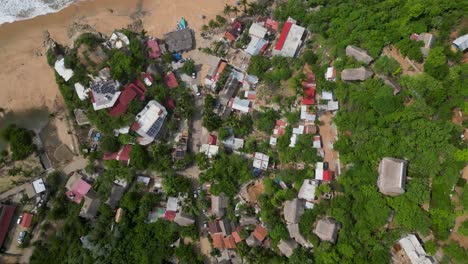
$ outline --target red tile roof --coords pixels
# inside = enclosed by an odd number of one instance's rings
[[[0,204],[0,247],[2,246],[5,238],[8,232],[10,224],[14,214],[16,207],[14,206]]]
[[[215,234],[211,234],[211,235],[213,242],[213,247],[219,249],[223,249],[224,247],[223,235],[219,233]]]
[[[234,240],[233,236],[227,236],[229,237],[225,237],[223,240],[225,248],[230,249],[235,249],[236,247],[235,238]]]
[[[144,100],[144,96],[146,89],[142,82],[140,80],[136,79],[135,81],[131,83],[126,85],[123,91],[119,97],[116,103],[109,111],[109,115],[114,116],[119,116],[126,112],[130,103],[137,95],[142,102]]]
[[[114,160],[121,161],[128,165],[128,164],[130,160],[130,155],[129,157],[132,147],[132,145],[126,145],[117,152],[113,153],[108,153],[104,154],[103,159],[104,160]]]
[[[209,145],[216,145],[217,141],[217,137],[214,135],[209,135],[208,142]]]
[[[253,233],[254,237],[261,242],[266,238],[267,234],[267,229],[260,225],[259,226],[258,224]]]
[[[73,196],[72,200],[76,203],[80,203],[84,195],[85,196],[91,188],[91,185],[82,179],[80,178],[74,185],[72,188],[72,190],[67,192],[66,194],[70,197]]]
[[[268,29],[275,30],[273,31],[278,31],[278,22],[274,20],[270,19],[267,19],[265,22],[265,27]]]
[[[219,64],[219,65],[217,69],[217,71],[214,77],[213,78],[214,81],[218,81],[222,74],[224,70],[227,65],[227,63],[223,61]]]
[[[235,243],[239,243],[243,240],[242,239],[240,236],[241,227],[239,225],[233,233],[232,231],[232,236],[234,239]]]
[[[132,125],[131,130],[134,131],[138,130],[139,126],[138,122],[135,121]]]
[[[209,222],[209,232],[212,234],[214,234],[222,232],[219,222],[219,220],[216,220]]]
[[[276,125],[279,126],[286,126],[287,125],[286,121],[280,120],[276,120]]]
[[[21,227],[22,226],[25,228],[29,228],[31,224],[33,216],[33,215],[28,213],[24,213],[23,216],[21,223]]]
[[[237,36],[234,31],[233,33],[231,29],[230,31],[226,31],[224,36],[231,42],[234,42],[237,38]]]
[[[176,217],[176,212],[174,211],[166,211],[164,217],[166,219],[169,221],[174,221],[175,215]]]
[[[284,26],[283,27],[279,38],[275,47],[276,50],[281,50],[283,47],[285,41],[291,28],[292,24],[291,22],[285,22]]]
[[[323,173],[323,181],[331,181],[332,179],[333,172],[328,170],[324,170]]]
[[[158,43],[156,39],[150,39],[147,41],[147,45],[149,49],[148,53],[150,58],[157,58],[161,56],[161,50]]]
[[[173,72],[169,72],[164,78],[164,81],[167,87],[168,86],[170,88],[174,88],[178,87],[178,83],[175,74]]]

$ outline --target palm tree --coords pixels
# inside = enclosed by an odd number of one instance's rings
[[[230,16],[231,12],[233,11],[231,6],[227,4],[224,6],[224,8],[223,13],[228,16]]]
[[[234,8],[233,6],[231,10],[233,13],[234,11],[236,18],[239,11],[238,7],[237,6],[234,6]]]
[[[241,0],[240,3],[243,7],[243,12],[246,13],[247,13],[247,9],[248,1],[246,0]]]

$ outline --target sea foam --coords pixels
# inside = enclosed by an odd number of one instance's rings
[[[14,21],[23,20],[50,13],[58,12],[77,0],[0,0],[0,24],[14,22]]]

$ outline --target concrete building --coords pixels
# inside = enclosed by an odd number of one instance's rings
[[[386,195],[395,196],[402,194],[405,192],[406,171],[407,167],[407,161],[399,159],[386,157],[381,160],[379,167],[379,174],[377,184],[380,192]]]
[[[412,234],[408,234],[408,235],[402,238],[398,241],[398,243],[404,251],[411,264],[430,264],[434,263],[431,258],[427,255],[424,249],[419,241],[416,236]]]
[[[459,50],[463,52],[468,48],[468,34],[466,34],[464,35],[459,37],[452,42],[455,47]]]
[[[354,58],[358,61],[362,62],[368,65],[369,64],[374,60],[366,51],[357,47],[350,45],[349,44],[346,48],[346,55]]]
[[[344,81],[363,81],[373,76],[373,72],[369,70],[364,67],[360,67],[358,68],[346,69],[342,71],[341,75],[341,79]]]
[[[212,212],[215,216],[219,218],[223,217],[225,213],[225,209],[227,208],[229,198],[223,193],[222,192],[219,196],[213,195],[211,197],[211,202]]]
[[[64,58],[60,58],[62,59],[59,59],[55,62],[54,67],[57,73],[66,81],[70,80],[74,73],[73,70],[69,69],[66,68],[64,64]]]
[[[249,34],[250,36],[262,39],[264,38],[267,32],[267,29],[258,23],[252,23],[251,27],[249,29]]]
[[[119,89],[120,84],[113,80],[102,80],[92,84],[90,88],[91,101],[93,105],[95,111],[112,107],[117,101],[121,93]]]
[[[158,135],[164,123],[167,113],[165,107],[160,104],[157,101],[153,100],[148,103],[142,111],[136,116],[136,120],[131,128],[143,138],[138,142],[142,145],[147,145],[153,141]]]
[[[74,112],[76,123],[77,121],[78,126],[81,126],[90,124],[90,123],[89,119],[88,119],[85,111],[81,109],[76,109],[72,112]]]
[[[253,36],[247,47],[245,50],[245,52],[252,56],[257,55],[261,52],[267,47],[268,43],[268,41],[264,40],[264,39]]]
[[[295,57],[298,51],[302,44],[302,40],[305,32],[305,28],[297,25],[292,19],[287,19],[289,20],[285,22],[279,38],[272,52],[273,55],[281,56],[286,57]]]
[[[214,157],[218,154],[219,150],[219,146],[215,145],[206,144],[202,144],[199,151],[200,153],[204,153],[210,159]]]
[[[89,88],[85,88],[81,83],[75,83],[74,86],[75,91],[81,101],[85,100],[86,99],[89,97],[89,93],[90,89]]]
[[[316,181],[308,179],[305,179],[300,189],[298,194],[298,198],[301,199],[311,202],[315,200],[316,198],[315,193],[318,186],[318,184]]]
[[[257,169],[266,170],[268,169],[269,160],[269,156],[265,154],[259,152],[255,152],[253,155],[254,160],[253,163],[253,167]]]
[[[231,108],[234,110],[240,111],[242,113],[249,113],[250,109],[250,101],[245,99],[240,99],[239,97],[235,97],[235,98],[231,100]]]

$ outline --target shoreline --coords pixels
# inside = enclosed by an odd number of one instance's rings
[[[57,12],[41,15],[33,18],[0,25],[0,74],[0,107],[7,111],[18,112],[26,111],[30,109],[45,107],[52,113],[66,111],[66,107],[55,81],[55,72],[48,64],[45,56],[46,51],[43,45],[43,33],[48,31],[52,39],[66,46],[72,44],[70,28],[71,24],[89,25],[97,31],[109,35],[116,29],[123,28],[140,18],[149,36],[162,38],[164,33],[175,30],[176,22],[183,16],[188,22],[190,27],[197,31],[211,19],[221,13],[225,4],[234,5],[235,0],[193,0],[189,1],[179,0],[85,0],[76,2]],[[59,133],[60,141],[71,147],[71,140],[66,133]],[[59,127],[66,127],[66,123],[57,125]],[[201,15],[207,17],[202,20]]]

